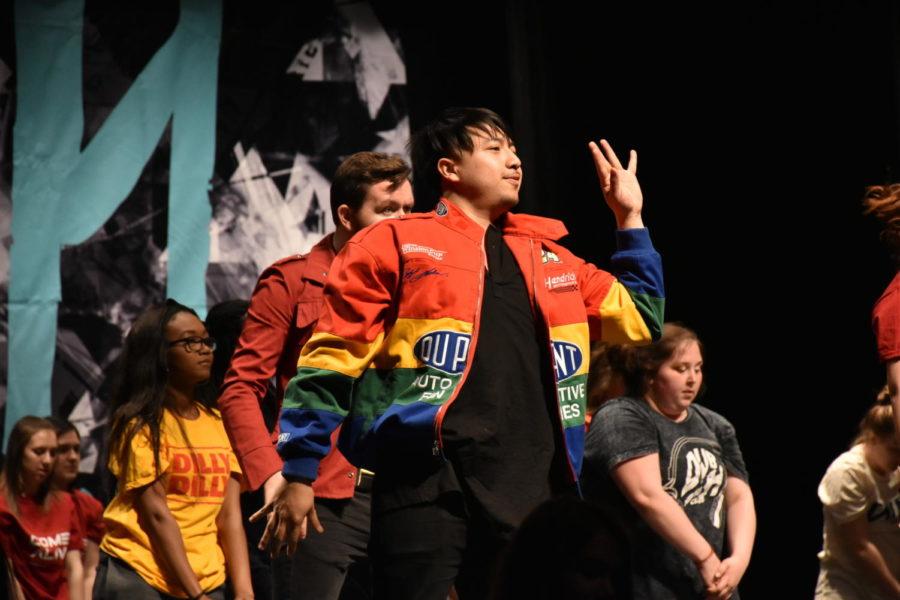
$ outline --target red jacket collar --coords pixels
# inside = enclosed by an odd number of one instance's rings
[[[512,235],[552,240],[557,240],[567,235],[568,231],[562,221],[531,215],[508,212],[495,223],[503,231],[504,235]],[[449,227],[462,233],[474,241],[481,242],[484,236],[484,229],[452,202],[442,199],[437,205],[433,212],[437,221],[443,222]]]
[[[336,255],[333,244],[333,233],[329,233],[316,244],[311,249],[306,258],[306,267],[303,273],[303,278],[319,283],[324,285],[331,265]]]

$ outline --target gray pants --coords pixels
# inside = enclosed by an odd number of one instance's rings
[[[158,591],[141,578],[139,574],[128,566],[128,564],[101,551],[100,559],[92,594],[93,600],[169,600],[175,598]],[[215,600],[224,600],[224,585],[212,591],[206,594]]]

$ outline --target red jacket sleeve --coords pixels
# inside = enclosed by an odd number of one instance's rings
[[[75,550],[82,551],[85,549],[84,538],[85,540],[85,533],[76,508],[74,500],[70,494],[66,494],[60,497],[64,498],[64,510],[68,511],[70,524],[70,535],[68,547],[69,551]],[[53,510],[57,507],[51,507],[50,510]]]
[[[233,448],[242,468],[247,486],[255,491],[268,477],[282,468],[282,461],[274,447],[270,432],[266,428],[260,404],[265,399],[270,380],[277,375],[278,366],[293,319],[294,297],[281,270],[271,266],[262,275],[252,296],[243,328],[224,381],[218,405]]]
[[[104,509],[103,505],[96,499],[88,494],[78,490],[72,491],[72,498],[74,502],[82,528],[82,532],[86,540],[90,540],[98,544],[102,541],[103,536],[105,532],[105,527],[102,516]]]

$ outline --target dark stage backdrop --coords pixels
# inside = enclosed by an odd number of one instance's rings
[[[345,156],[363,149],[405,155],[409,126],[402,45],[393,26],[366,2],[245,3],[198,0],[117,3],[97,0],[65,0],[40,4],[24,1],[3,3],[0,64],[0,288],[3,302],[0,317],[0,399],[6,414],[6,432],[20,415],[53,413],[68,417],[78,426],[87,443],[82,468],[90,474],[102,459],[108,398],[107,373],[134,318],[147,306],[172,296],[205,314],[206,308],[227,299],[249,298],[260,270],[283,256],[305,252],[333,227],[329,206],[330,177]],[[116,182],[118,189],[105,189],[98,181]],[[71,231],[78,220],[81,236]]]
[[[898,14],[894,2],[751,2],[690,4],[522,2],[496,8],[472,5],[431,26],[432,56],[407,42],[411,127],[445,104],[494,104],[511,117],[525,162],[524,204],[529,211],[564,219],[571,233],[567,245],[581,255],[605,266],[613,247],[613,219],[603,204],[586,147],[587,140],[606,136],[623,155],[629,147],[639,150],[646,222],[664,259],[668,318],[696,328],[705,343],[707,392],[700,400],[734,422],[750,472],[760,520],[755,555],[742,586],[743,597],[811,598],[818,568],[816,554],[821,546],[821,511],[815,489],[829,462],[850,444],[856,424],[884,382],[869,324],[870,309],[895,270],[877,239],[878,227],[860,214],[864,186],[898,179]],[[472,14],[483,16],[476,41],[454,37],[471,26]],[[440,69],[443,78],[434,83],[420,75],[427,69]],[[410,27],[421,15],[408,15]]]
[[[660,3],[507,2],[455,2],[433,18],[433,6],[376,2],[372,9],[405,64],[405,82],[393,80],[382,108],[374,114],[357,78],[346,76],[354,45],[333,38],[341,12],[330,3],[263,9],[264,4],[225,3],[222,18],[213,178],[208,202],[211,217],[207,301],[247,290],[258,268],[281,251],[294,252],[328,226],[319,190],[342,154],[376,146],[399,149],[409,124],[413,130],[446,105],[489,105],[510,119],[524,162],[523,210],[563,219],[570,228],[569,248],[604,267],[613,248],[613,219],[604,206],[586,147],[587,140],[606,136],[623,155],[632,146],[639,151],[646,220],[666,265],[667,316],[697,329],[705,343],[707,391],[702,401],[734,422],[750,472],[760,520],[756,551],[742,588],[744,597],[811,597],[816,575],[822,521],[815,488],[828,463],[850,443],[854,427],[883,381],[869,327],[869,309],[895,271],[877,240],[877,226],[859,214],[864,186],[898,178],[897,12],[893,2],[746,2],[660,7]],[[53,407],[66,414],[81,395],[58,395],[59,389],[88,391],[101,412],[103,369],[117,352],[123,330],[140,306],[164,294],[169,144],[164,134],[130,195],[89,241],[64,250]],[[104,111],[87,103],[91,97],[108,112],[174,27],[177,3],[149,3],[126,9],[87,0],[85,28],[85,142],[103,119]],[[0,202],[8,215],[16,76],[12,24],[4,19],[0,36]],[[346,75],[338,81],[306,81],[288,70],[301,49],[314,53],[313,39],[344,48],[330,64]],[[290,216],[290,233],[249,211],[272,202]],[[306,178],[294,192],[290,182],[298,167]],[[8,220],[0,220],[5,250],[10,243]]]

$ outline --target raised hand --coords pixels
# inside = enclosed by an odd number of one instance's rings
[[[590,141],[589,146],[606,203],[614,213],[619,229],[642,228],[643,224],[641,214],[643,203],[642,193],[636,176],[637,164],[637,154],[635,150],[630,150],[628,167],[624,168],[610,145],[605,139],[601,139],[599,144]]]

